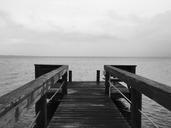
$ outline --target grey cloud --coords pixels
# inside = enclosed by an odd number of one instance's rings
[[[48,31],[46,32],[33,30],[26,27],[13,21],[7,13],[1,11],[0,14],[0,22],[4,22],[5,24],[5,25],[0,27],[0,38],[1,42],[11,43],[9,42],[13,40],[16,42],[15,45],[17,45],[17,39],[19,41],[18,44],[19,45],[29,43],[33,44],[33,45],[37,43],[38,44],[47,43],[59,43],[64,42],[62,43],[69,42],[73,42],[71,43],[78,42],[82,43],[87,42],[96,43],[100,41],[115,40],[121,40],[121,39],[115,36],[111,36],[107,34],[92,34],[81,32],[68,32],[63,29],[59,26],[49,23],[49,25],[55,28],[55,31]]]
[[[139,26],[139,28],[137,28],[136,35],[139,38],[146,38],[157,40],[163,38],[167,38],[171,39],[171,11],[170,11],[157,15],[154,17],[148,20]]]
[[[144,56],[171,56],[170,48],[171,46],[171,12],[167,12],[156,16],[148,20],[140,19],[139,17],[133,16],[127,17],[127,20],[138,23],[134,28],[130,28],[128,29],[123,27],[122,31],[127,34],[131,33],[134,34],[134,38],[132,38],[125,40],[117,35],[114,34],[112,35],[108,33],[108,28],[112,31],[118,32],[122,30],[115,29],[115,27],[109,26],[113,24],[115,17],[119,20],[124,21],[125,19],[117,16],[111,16],[110,24],[104,24],[107,26],[104,30],[104,34],[94,34],[81,32],[68,32],[63,29],[59,26],[49,23],[53,27],[55,28],[55,31],[48,31],[46,32],[33,30],[26,27],[13,21],[7,13],[1,11],[0,14],[0,29],[0,44],[4,42],[9,45],[1,46],[0,50],[12,48],[10,50],[18,51],[22,49],[24,54],[25,50],[28,53],[33,51],[30,50],[34,49],[36,55],[41,54],[40,51],[46,51],[46,49],[48,53],[47,47],[53,49],[48,52],[52,53],[56,51],[56,47],[61,47],[61,52],[58,48],[58,52],[62,53],[62,48],[68,47],[68,52],[71,46],[73,48],[69,51],[74,51],[77,55],[76,48],[79,43],[81,46],[83,51],[86,46],[88,49],[97,46],[99,50],[98,54],[103,54],[101,52],[103,48],[110,49],[105,51],[107,56],[109,50],[110,54],[113,53],[119,53],[116,55],[127,56],[135,55]],[[109,46],[105,44],[108,42]],[[112,49],[115,48],[115,50]]]

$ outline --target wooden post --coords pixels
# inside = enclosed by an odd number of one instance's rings
[[[67,94],[67,71],[62,77],[62,82],[63,80],[64,84],[62,87],[62,92],[64,95]]]
[[[141,113],[138,111],[141,110],[142,106],[142,94],[140,93],[136,90],[132,88],[131,89],[131,103],[132,101],[131,110],[131,122],[132,128],[141,128]]]
[[[97,70],[96,78],[96,82],[99,83],[100,81],[100,70]]]
[[[36,127],[41,128],[46,128],[47,126],[47,107],[46,94],[45,95],[44,94],[36,104],[35,107],[36,114],[38,114],[40,111],[40,113],[36,121]]]
[[[69,82],[72,82],[72,71],[70,69],[69,74]]]
[[[105,77],[105,95],[109,95],[109,78],[110,76],[108,72],[106,72]]]

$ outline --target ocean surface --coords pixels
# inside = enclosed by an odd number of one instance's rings
[[[103,77],[102,73],[104,64],[105,65],[137,65],[137,69],[136,72],[137,74],[164,84],[171,86],[171,58],[127,58],[101,57],[95,58],[97,57],[38,57],[6,56],[0,56],[0,96],[1,96],[17,88],[34,79],[34,64],[65,64],[69,65],[69,69],[73,71],[73,80],[77,81],[84,80],[96,80],[96,70],[101,70],[101,80]],[[161,128],[171,128],[171,112],[161,106],[143,95],[143,110],[149,117],[152,120]],[[31,120],[34,115],[34,110],[32,107],[25,116],[21,122],[18,127],[27,127]],[[151,122],[146,119],[146,118],[142,116],[142,124],[144,128],[152,128],[154,127]]]

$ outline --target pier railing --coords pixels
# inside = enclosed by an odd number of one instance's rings
[[[146,95],[146,96],[155,101],[166,108],[166,109],[171,110],[171,101],[170,103],[171,97],[171,87],[154,81],[140,76],[134,74],[134,72],[132,73],[121,69],[117,66],[106,65],[104,66],[105,72],[105,93],[108,95],[110,92],[109,93],[111,82],[110,83],[111,76],[114,81],[122,81],[126,83],[130,92],[130,97],[125,97],[128,102],[130,102],[131,106],[131,126],[134,128],[141,128],[141,113],[140,113],[142,105],[142,94]]]
[[[67,78],[68,66],[66,65],[60,66],[54,70],[41,76],[40,75],[41,74],[35,74],[40,76],[36,79],[28,83],[13,91],[8,93],[1,97],[0,98],[0,128],[12,128],[15,124],[21,118],[22,114],[22,113],[26,112],[31,105],[35,104],[36,113],[35,120],[32,124],[34,124],[30,127],[38,126],[36,127],[45,128],[47,125],[47,93],[53,85],[53,88],[59,80],[61,81],[61,85],[60,87],[54,94],[61,92],[62,94],[66,94],[67,92]],[[54,95],[49,99],[53,99]]]

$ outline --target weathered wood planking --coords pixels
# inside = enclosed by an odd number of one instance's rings
[[[40,98],[43,95],[49,90],[51,85],[55,84],[68,70],[68,66],[64,65],[59,68],[48,73],[38,78],[11,92],[1,97],[0,98],[0,128],[11,128],[14,124],[14,123],[18,121],[22,113],[27,110],[29,106],[37,102]]]
[[[104,82],[99,83],[93,82],[73,82],[68,84],[68,95],[65,95],[50,122],[48,128],[100,128],[128,128],[130,127],[119,111],[118,109],[109,97],[104,95]]]
[[[130,86],[135,89],[139,92],[146,95],[148,97],[152,99],[166,108],[170,110],[171,110],[171,102],[169,102],[171,99],[171,87],[167,85],[162,84],[146,78],[128,72],[117,68],[109,65],[105,65],[104,68],[106,72],[110,73],[110,75],[117,77],[126,83]]]

